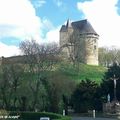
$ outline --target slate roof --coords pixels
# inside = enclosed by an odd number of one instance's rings
[[[62,25],[61,30],[60,28],[60,32],[66,32],[67,29],[65,25]]]
[[[88,21],[87,19],[84,20],[72,22],[71,25],[72,28],[78,30],[80,30],[78,31],[82,34],[86,33],[84,34],[93,34],[98,35],[95,30],[94,30],[92,26]],[[68,21],[67,20],[67,24],[66,25],[62,25],[61,30],[60,28],[60,32],[64,32],[67,31],[68,27],[68,24],[70,24],[70,23],[68,23],[69,22],[71,21]]]

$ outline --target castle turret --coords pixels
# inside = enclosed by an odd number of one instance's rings
[[[69,51],[67,47],[68,46],[68,42],[69,38],[73,31],[72,25],[70,20],[68,18],[66,25],[62,25],[62,26],[60,30],[60,46],[62,50],[62,52],[61,52],[64,58],[66,56],[68,59],[69,53]]]
[[[72,27],[70,19],[68,19],[67,22],[66,26],[67,28],[71,28]]]

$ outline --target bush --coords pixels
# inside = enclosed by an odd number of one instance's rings
[[[71,118],[66,116],[61,116],[63,115],[53,113],[45,112],[18,112],[20,113],[16,112],[11,112],[10,115],[18,115],[19,113],[20,117],[19,119],[22,120],[38,120],[42,117],[49,117],[50,119],[51,120],[71,120]]]

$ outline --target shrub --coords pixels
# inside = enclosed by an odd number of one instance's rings
[[[49,117],[50,119],[51,120],[71,120],[71,118],[66,116],[61,116],[63,115],[53,113],[45,112],[19,112],[21,113],[15,112],[11,112],[10,115],[18,115],[19,113],[20,117],[20,120],[38,120],[42,117]]]

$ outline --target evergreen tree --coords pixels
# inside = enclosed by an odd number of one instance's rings
[[[113,65],[109,67],[107,72],[105,74],[103,81],[101,85],[101,92],[102,96],[100,97],[102,97],[104,102],[107,102],[107,95],[110,94],[110,97],[112,101],[114,98],[114,79],[113,81],[114,77],[117,79],[116,92],[117,100],[120,100],[120,91],[119,93],[120,89],[120,64],[114,63]]]
[[[94,81],[88,80],[82,80],[78,86],[77,87],[72,96],[72,99],[73,107],[76,113],[77,112],[88,112],[86,111],[90,110],[94,109],[94,102],[96,101],[94,101],[96,90],[98,86]]]

